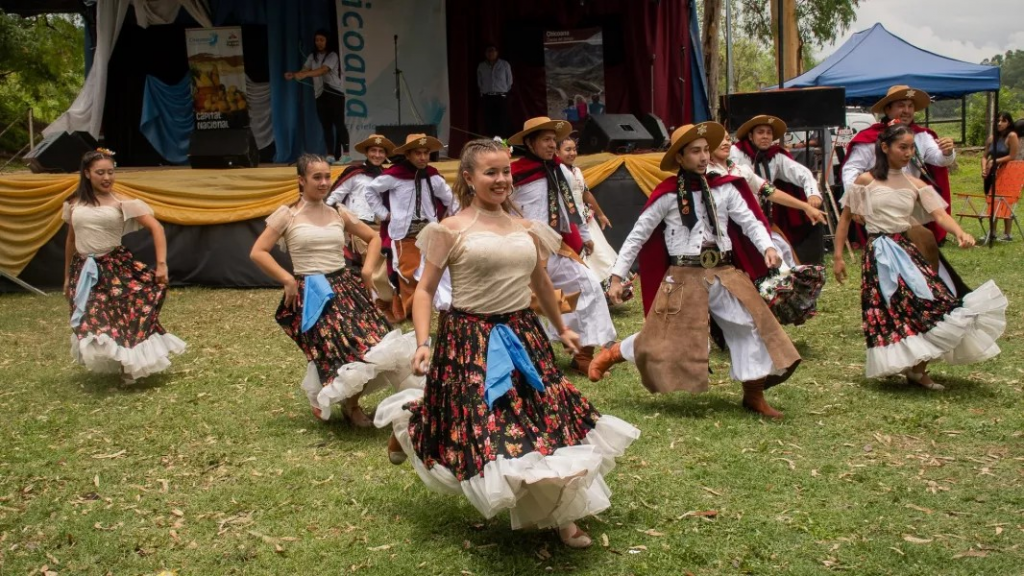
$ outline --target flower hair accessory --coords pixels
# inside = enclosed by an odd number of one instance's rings
[[[116,155],[117,154],[113,151],[107,148],[103,147],[97,147],[96,152],[112,157]]]
[[[897,125],[902,123],[900,119],[898,118],[894,118],[888,122],[887,126],[890,127]]]

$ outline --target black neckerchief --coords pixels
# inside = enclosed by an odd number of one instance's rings
[[[715,237],[719,238],[721,234],[717,217],[717,211],[711,193],[710,188],[705,175],[683,169],[680,169],[677,176],[677,189],[676,196],[678,209],[684,226],[691,230],[696,225],[697,217],[693,207],[693,192],[700,192],[708,222]]]
[[[428,188],[431,200],[433,203],[434,193],[431,181],[430,175],[426,169],[419,169],[407,159],[402,161],[407,165],[407,168],[415,173],[414,181],[415,191],[415,196],[413,202],[413,221],[420,221],[424,219],[422,212],[422,197],[421,192],[424,181]]]
[[[363,172],[369,176],[375,178],[381,175],[383,171],[383,165],[376,165],[371,163],[368,159],[364,161],[363,168]]]
[[[548,186],[548,201],[549,225],[558,232],[567,233],[571,231],[570,223],[581,226],[583,221],[572,195],[571,189],[559,165],[554,159],[546,160],[542,159],[527,148],[523,157],[541,164]],[[562,220],[559,205],[560,198],[568,214],[569,223]]]

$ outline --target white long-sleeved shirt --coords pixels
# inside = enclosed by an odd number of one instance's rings
[[[389,219],[388,231],[391,238],[397,241],[406,237],[415,214],[416,189],[414,180],[399,179],[389,175],[381,175],[368,184],[365,189],[365,200],[378,220],[383,222]],[[441,175],[430,176],[430,182],[435,196],[448,210],[449,215],[458,210],[458,203],[454,197],[451,189]],[[421,206],[421,219],[431,222],[438,222],[433,199],[430,195],[430,187],[424,181],[421,185],[419,201]],[[390,190],[389,201],[390,210],[384,206],[382,195]]]
[[[710,189],[715,203],[721,235],[716,239],[705,214],[701,194],[693,194],[693,209],[698,220],[692,229],[684,226],[675,194],[666,194],[642,213],[620,249],[619,254],[611,273],[622,278],[626,277],[642,246],[661,223],[665,224],[664,236],[667,250],[670,256],[698,256],[704,244],[714,242],[722,252],[733,250],[731,240],[726,231],[730,219],[741,227],[743,232],[762,253],[774,246],[768,231],[762,222],[752,213],[737,189],[730,183]]]
[[[793,184],[802,188],[807,196],[821,196],[817,182],[812,171],[793,159],[788,157],[784,154],[778,153],[768,163],[768,168],[773,182],[777,179]],[[753,165],[753,161],[749,156],[734,145],[730,151],[730,158],[734,163],[750,167],[757,173],[758,167]]]
[[[511,89],[513,82],[512,70],[510,64],[506,61],[498,58],[492,66],[490,62],[485,60],[478,65],[477,74],[478,89],[481,95],[488,94],[507,94]]]
[[[330,206],[342,205],[364,222],[371,222],[375,221],[375,215],[366,200],[365,188],[374,178],[364,173],[360,173],[348,178],[333,190],[325,202]]]
[[[857,144],[852,147],[843,167],[841,176],[844,188],[849,188],[860,174],[868,171],[875,165],[875,144]],[[926,132],[915,133],[914,137],[917,154],[926,164],[941,166],[950,166],[956,161],[955,151],[948,156],[944,155],[940,149],[935,138]],[[912,162],[904,168],[904,172],[916,178],[921,178],[921,170]]]
[[[548,183],[546,178],[541,178],[517,187],[511,199],[520,210],[524,218],[549,225]],[[591,241],[588,225],[577,225],[580,235],[584,242]],[[567,210],[561,197],[559,197],[559,210],[564,221],[569,221]],[[564,165],[558,164],[567,182],[572,182],[574,176]],[[578,212],[582,215],[581,207],[577,206]]]

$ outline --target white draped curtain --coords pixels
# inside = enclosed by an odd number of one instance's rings
[[[263,149],[275,141],[271,112],[271,90],[269,82],[258,83],[254,82],[246,74],[246,97],[250,122],[250,128],[259,149]]]
[[[195,20],[205,27],[212,27],[212,21],[206,0],[103,0],[96,3],[96,46],[93,62],[84,86],[69,109],[42,132],[47,136],[60,132],[86,131],[96,138],[100,137],[105,100],[109,60],[129,7],[134,5],[138,24],[144,28],[150,25],[172,23],[176,18],[180,9],[184,8]]]

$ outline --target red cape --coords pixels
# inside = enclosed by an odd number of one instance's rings
[[[949,178],[949,172],[947,167],[928,164],[926,168],[938,191],[947,204],[946,212],[951,214],[951,188]],[[878,123],[858,132],[847,146],[843,165],[855,145],[862,144],[874,145],[881,134],[888,126],[883,123]],[[926,225],[933,233],[938,242],[942,242],[946,238],[947,231],[933,222]],[[929,129],[912,123],[909,127],[917,134],[924,132],[937,139],[937,134]]]
[[[641,281],[641,291],[645,317],[650,310],[669,265],[669,256],[664,239],[664,223],[655,229],[638,254],[639,274]],[[741,228],[730,219],[728,226],[728,232],[733,248],[733,263],[735,267],[744,271],[753,281],[767,275],[768,271],[763,255],[743,232]],[[711,188],[730,183],[736,187],[752,212],[762,223],[770,235],[770,226],[757,201],[756,197],[749,189],[743,178],[725,175],[707,179]],[[644,211],[664,195],[677,193],[678,178],[674,176],[665,180],[655,188],[644,207]]]
[[[803,211],[779,205],[773,203],[771,210],[773,216],[772,221],[779,228],[790,243],[795,246],[801,244],[813,230],[813,225]],[[776,179],[771,183],[778,189],[802,201],[807,201],[807,195],[803,188],[792,183]],[[770,162],[776,155],[781,154],[792,160],[792,155],[783,146],[775,144],[761,154]],[[733,145],[753,161],[757,152],[749,140],[742,140]]]
[[[530,158],[522,157],[511,164],[511,170],[514,186],[521,186],[538,180],[546,178],[542,163]],[[564,242],[578,254],[582,253],[583,245],[582,237],[576,224],[570,221],[570,231],[566,233],[560,233]],[[556,156],[554,159],[556,166],[561,165],[562,161]]]

